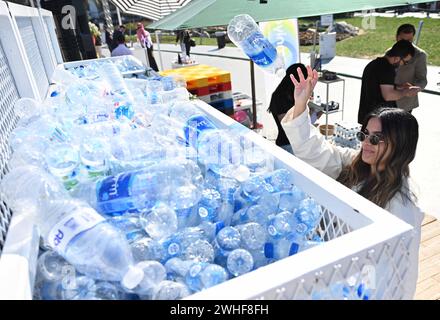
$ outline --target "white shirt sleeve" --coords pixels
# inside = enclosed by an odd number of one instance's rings
[[[359,151],[348,148],[344,148],[336,146],[327,141],[324,136],[319,133],[316,127],[312,126],[309,116],[308,107],[303,113],[293,120],[281,122],[284,130],[294,151],[294,155],[331,177],[336,179],[339,175],[343,167],[350,164]]]

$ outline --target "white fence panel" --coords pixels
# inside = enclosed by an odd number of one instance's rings
[[[0,41],[6,58],[9,64],[10,71],[15,81],[16,87],[19,93],[20,97],[28,97],[40,100],[40,94],[35,79],[34,79],[31,66],[27,57],[25,48],[14,23],[10,16],[9,9],[6,3],[0,0]]]
[[[32,69],[32,73],[35,79],[41,99],[44,99],[49,86],[49,80],[56,66],[56,61],[55,54],[51,54],[52,46],[49,44],[46,30],[38,9],[19,5],[12,3],[8,3],[9,10],[23,43],[27,56],[27,57]]]
[[[44,26],[51,50],[52,55],[54,60],[56,64],[60,64],[63,63],[63,59],[59,45],[56,30],[56,25],[53,18],[52,12],[49,11],[44,9],[40,9],[40,13],[42,17]]]

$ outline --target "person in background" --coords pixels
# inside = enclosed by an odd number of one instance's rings
[[[190,47],[191,49],[190,41],[191,39],[190,34],[188,30],[178,30],[177,33],[176,40],[176,44],[179,43],[181,48],[182,62],[184,63],[188,63],[190,58]]]
[[[113,46],[112,44],[113,49],[114,49],[119,46],[119,43],[118,38],[121,38],[118,36],[123,35],[125,38],[125,33],[126,27],[124,25],[120,25],[114,32],[112,37],[113,39]],[[124,42],[125,44],[125,41]]]
[[[118,34],[116,39],[118,44],[118,45],[111,53],[111,55],[112,57],[117,56],[129,55],[133,55],[132,51],[125,45],[125,36],[122,34]]]
[[[401,40],[394,44],[392,48],[386,52],[385,56],[377,58],[369,63],[368,63],[363,72],[362,78],[361,93],[358,114],[358,123],[362,124],[366,115],[375,109],[380,106],[385,107],[396,107],[396,101],[405,97],[415,97],[421,88],[414,86],[415,87],[396,88],[394,84],[395,82],[395,69],[400,66],[408,64],[415,54],[415,50],[411,42],[405,40]]]
[[[106,27],[105,32],[105,42],[107,45],[108,49],[110,52],[113,51],[114,47],[113,46],[113,39],[111,31],[112,30],[108,27]]]
[[[104,56],[102,52],[102,41],[100,33],[96,36],[95,43],[95,49],[97,54],[97,58],[103,58]]]
[[[282,79],[280,83],[272,94],[272,95],[269,107],[267,111],[271,113],[274,119],[278,129],[278,135],[276,139],[276,144],[285,150],[293,154],[292,148],[286,135],[281,125],[281,121],[284,116],[289,109],[295,104],[294,97],[294,86],[292,86],[290,78],[290,74],[294,75],[295,78],[299,80],[298,71],[297,73],[298,67],[304,75],[307,75],[307,70],[304,64],[298,63],[292,65],[287,68],[286,72],[286,76]],[[321,115],[319,114],[313,114],[312,112],[311,116],[318,117]]]
[[[395,79],[395,84],[397,88],[402,89],[414,86],[420,87],[423,90],[427,84],[427,57],[426,52],[413,44],[415,51],[414,55],[407,64],[402,65],[397,68]],[[397,30],[396,37],[396,41],[405,40],[413,42],[416,31],[415,27],[410,24],[402,24]],[[419,106],[418,95],[413,96],[404,97],[396,101],[397,107],[410,112]]]
[[[93,41],[97,57],[98,58],[99,58],[103,57],[102,52],[102,46],[101,31],[100,31],[98,26],[92,21],[90,21],[89,24],[89,28]]]
[[[142,23],[138,23],[136,32],[137,38],[143,48],[146,48],[149,65],[155,72],[159,71],[158,68],[156,61],[153,54],[153,44],[150,33],[146,30],[145,29],[143,24]]]
[[[291,74],[291,79],[294,85],[294,105],[286,114],[281,122],[296,156],[359,194],[414,227],[412,234],[412,240],[409,246],[407,259],[404,264],[400,263],[399,268],[407,267],[405,274],[405,290],[403,294],[403,299],[412,299],[415,292],[418,275],[418,257],[421,234],[421,225],[424,215],[418,206],[416,197],[411,188],[409,165],[415,157],[418,139],[418,123],[414,116],[403,110],[396,108],[382,108],[369,113],[364,119],[361,130],[356,136],[361,142],[361,149],[357,150],[335,146],[325,139],[310,122],[307,110],[307,103],[318,80],[318,73],[308,66],[308,76],[304,77],[302,72],[298,67],[299,81]],[[376,298],[381,299],[382,292],[378,292]],[[390,266],[380,266],[388,270]]]

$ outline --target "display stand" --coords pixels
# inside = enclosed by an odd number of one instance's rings
[[[312,101],[309,101],[308,105],[310,109],[323,112],[325,115],[325,125],[327,129],[328,123],[328,116],[329,114],[341,112],[343,122],[344,118],[344,111],[345,89],[345,79],[338,77],[333,80],[326,80],[321,77],[317,81],[326,85],[326,95],[325,93],[326,98],[324,103],[318,104]],[[342,83],[342,100],[340,105],[337,109],[333,109],[333,110],[329,108],[329,90],[330,85],[336,83]],[[325,137],[328,138],[327,131],[326,132]]]

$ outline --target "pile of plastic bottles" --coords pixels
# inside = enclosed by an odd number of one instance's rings
[[[122,74],[129,74],[136,73],[145,72],[146,68],[136,59],[132,56],[127,55],[125,56],[116,57],[101,59],[97,59],[92,62],[89,62],[84,64],[68,67],[68,71],[78,77],[92,80],[99,77],[98,71],[101,67],[103,65],[110,63],[114,64]]]
[[[114,64],[106,64],[97,69],[99,80],[91,81],[78,77],[57,84],[43,105],[31,99],[20,99],[14,107],[20,120],[9,140],[13,153],[10,163],[10,171],[1,182],[1,188],[14,212],[32,212],[42,235],[34,293],[35,299],[179,299],[241,275],[319,244],[321,240],[316,232],[321,216],[321,207],[296,186],[291,172],[285,169],[274,170],[273,158],[237,131],[221,128],[193,102],[189,100],[187,90],[169,78],[140,80],[135,83],[123,79]]]
[[[362,128],[359,124],[340,122],[342,123],[335,123],[335,132],[333,138],[334,143],[339,146],[346,147],[354,149],[360,149],[360,143],[356,137],[356,133]]]

